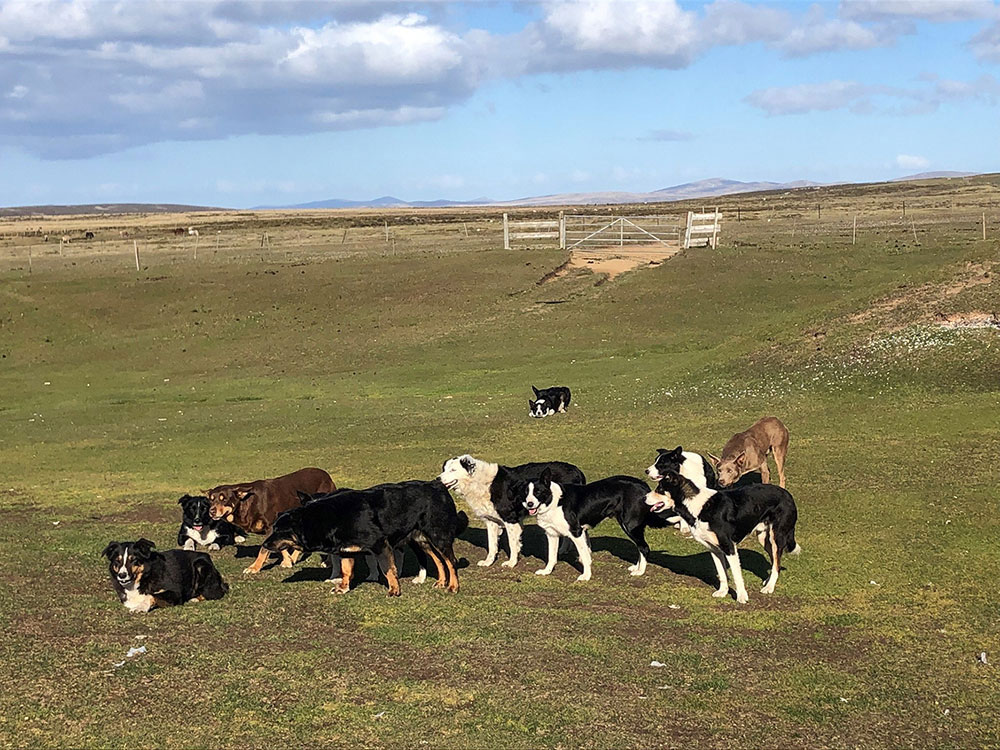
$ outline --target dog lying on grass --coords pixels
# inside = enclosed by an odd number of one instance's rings
[[[784,467],[789,441],[789,433],[784,424],[775,417],[763,417],[746,431],[733,435],[723,448],[721,457],[708,454],[715,464],[721,487],[728,487],[734,484],[745,474],[759,469],[763,483],[770,483],[770,473],[767,461],[767,453],[772,452],[779,477],[779,486],[784,488],[786,481]]]
[[[570,403],[571,393],[568,387],[561,386],[539,389],[531,386],[534,395],[534,399],[529,400],[529,415],[534,418],[542,418],[556,414],[565,412]]]
[[[655,490],[649,493],[646,500],[653,513],[665,516],[678,515],[696,540],[709,549],[720,583],[713,596],[725,597],[729,591],[726,567],[729,563],[738,603],[746,603],[748,598],[736,545],[752,532],[756,533],[758,540],[771,557],[771,572],[760,593],[772,594],[778,578],[781,555],[798,554],[801,549],[795,540],[794,531],[797,520],[797,509],[793,498],[785,489],[767,484],[756,484],[719,491],[698,487],[688,479],[673,471],[667,469]]]
[[[207,553],[184,550],[169,550],[162,553],[156,551],[154,542],[143,538],[136,541],[110,542],[101,554],[108,559],[112,585],[119,599],[129,611],[145,613],[154,608],[179,605],[189,602],[222,599],[229,589]]]

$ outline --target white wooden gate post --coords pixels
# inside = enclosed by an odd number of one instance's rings
[[[507,213],[503,213],[503,223],[504,245],[504,250],[510,250],[509,234],[508,215]]]
[[[566,248],[566,222],[564,212],[561,211],[559,215],[559,248],[565,250]]]
[[[693,219],[693,212],[689,211],[688,213],[687,222],[683,247],[686,249],[690,248],[691,231]]]
[[[714,220],[714,227],[712,239],[712,248],[715,249],[717,248],[717,240],[719,229],[719,210],[716,205],[714,213],[715,213]]]

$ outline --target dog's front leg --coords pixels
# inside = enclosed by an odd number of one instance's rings
[[[560,537],[557,533],[546,530],[547,542],[548,549],[547,562],[545,567],[534,572],[538,575],[549,575],[553,570],[557,562]]]
[[[494,563],[498,553],[498,541],[500,530],[500,526],[491,520],[486,520],[487,542],[487,556],[484,560],[478,561],[477,566],[486,567],[490,566]]]
[[[516,566],[521,548],[521,542],[522,526],[519,524],[504,524],[508,534],[508,540],[510,551],[510,559],[500,564],[504,567],[512,567]]]
[[[243,571],[244,574],[257,574],[267,562],[270,557],[271,552],[262,545],[259,549],[258,555],[254,562]]]
[[[748,596],[743,579],[741,566],[739,558],[738,549],[734,548],[732,554],[727,554],[726,559],[732,572],[734,586],[736,590],[737,598],[737,602],[743,604],[748,603]]]
[[[729,588],[724,558],[720,550],[709,547],[710,555],[715,566],[719,582],[717,590],[711,596],[718,598],[722,598],[728,596]]]
[[[591,579],[591,562],[592,564],[591,552],[585,532],[571,539],[576,547],[583,570],[583,572],[577,577],[576,581],[587,581]]]

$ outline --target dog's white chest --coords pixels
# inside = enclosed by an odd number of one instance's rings
[[[551,507],[544,512],[537,515],[537,522],[539,526],[548,531],[551,531],[562,536],[571,536],[569,526],[564,513],[561,507],[557,505]]]
[[[190,527],[190,526],[186,527],[187,536],[198,544],[207,545],[214,543],[218,537],[218,532],[213,529],[207,529],[203,528],[200,532]]]
[[[124,589],[125,599],[123,603],[126,608],[133,612],[147,612],[153,607],[154,599],[151,595],[142,594],[132,587]]]

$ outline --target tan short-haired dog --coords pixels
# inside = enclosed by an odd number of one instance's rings
[[[767,461],[768,451],[773,454],[779,478],[779,486],[784,488],[786,481],[784,466],[788,448],[789,432],[783,423],[775,417],[763,417],[746,431],[735,434],[724,446],[721,458],[708,453],[718,471],[719,483],[724,488],[736,483],[740,477],[749,472],[759,470],[764,483],[770,483],[770,473]]]

